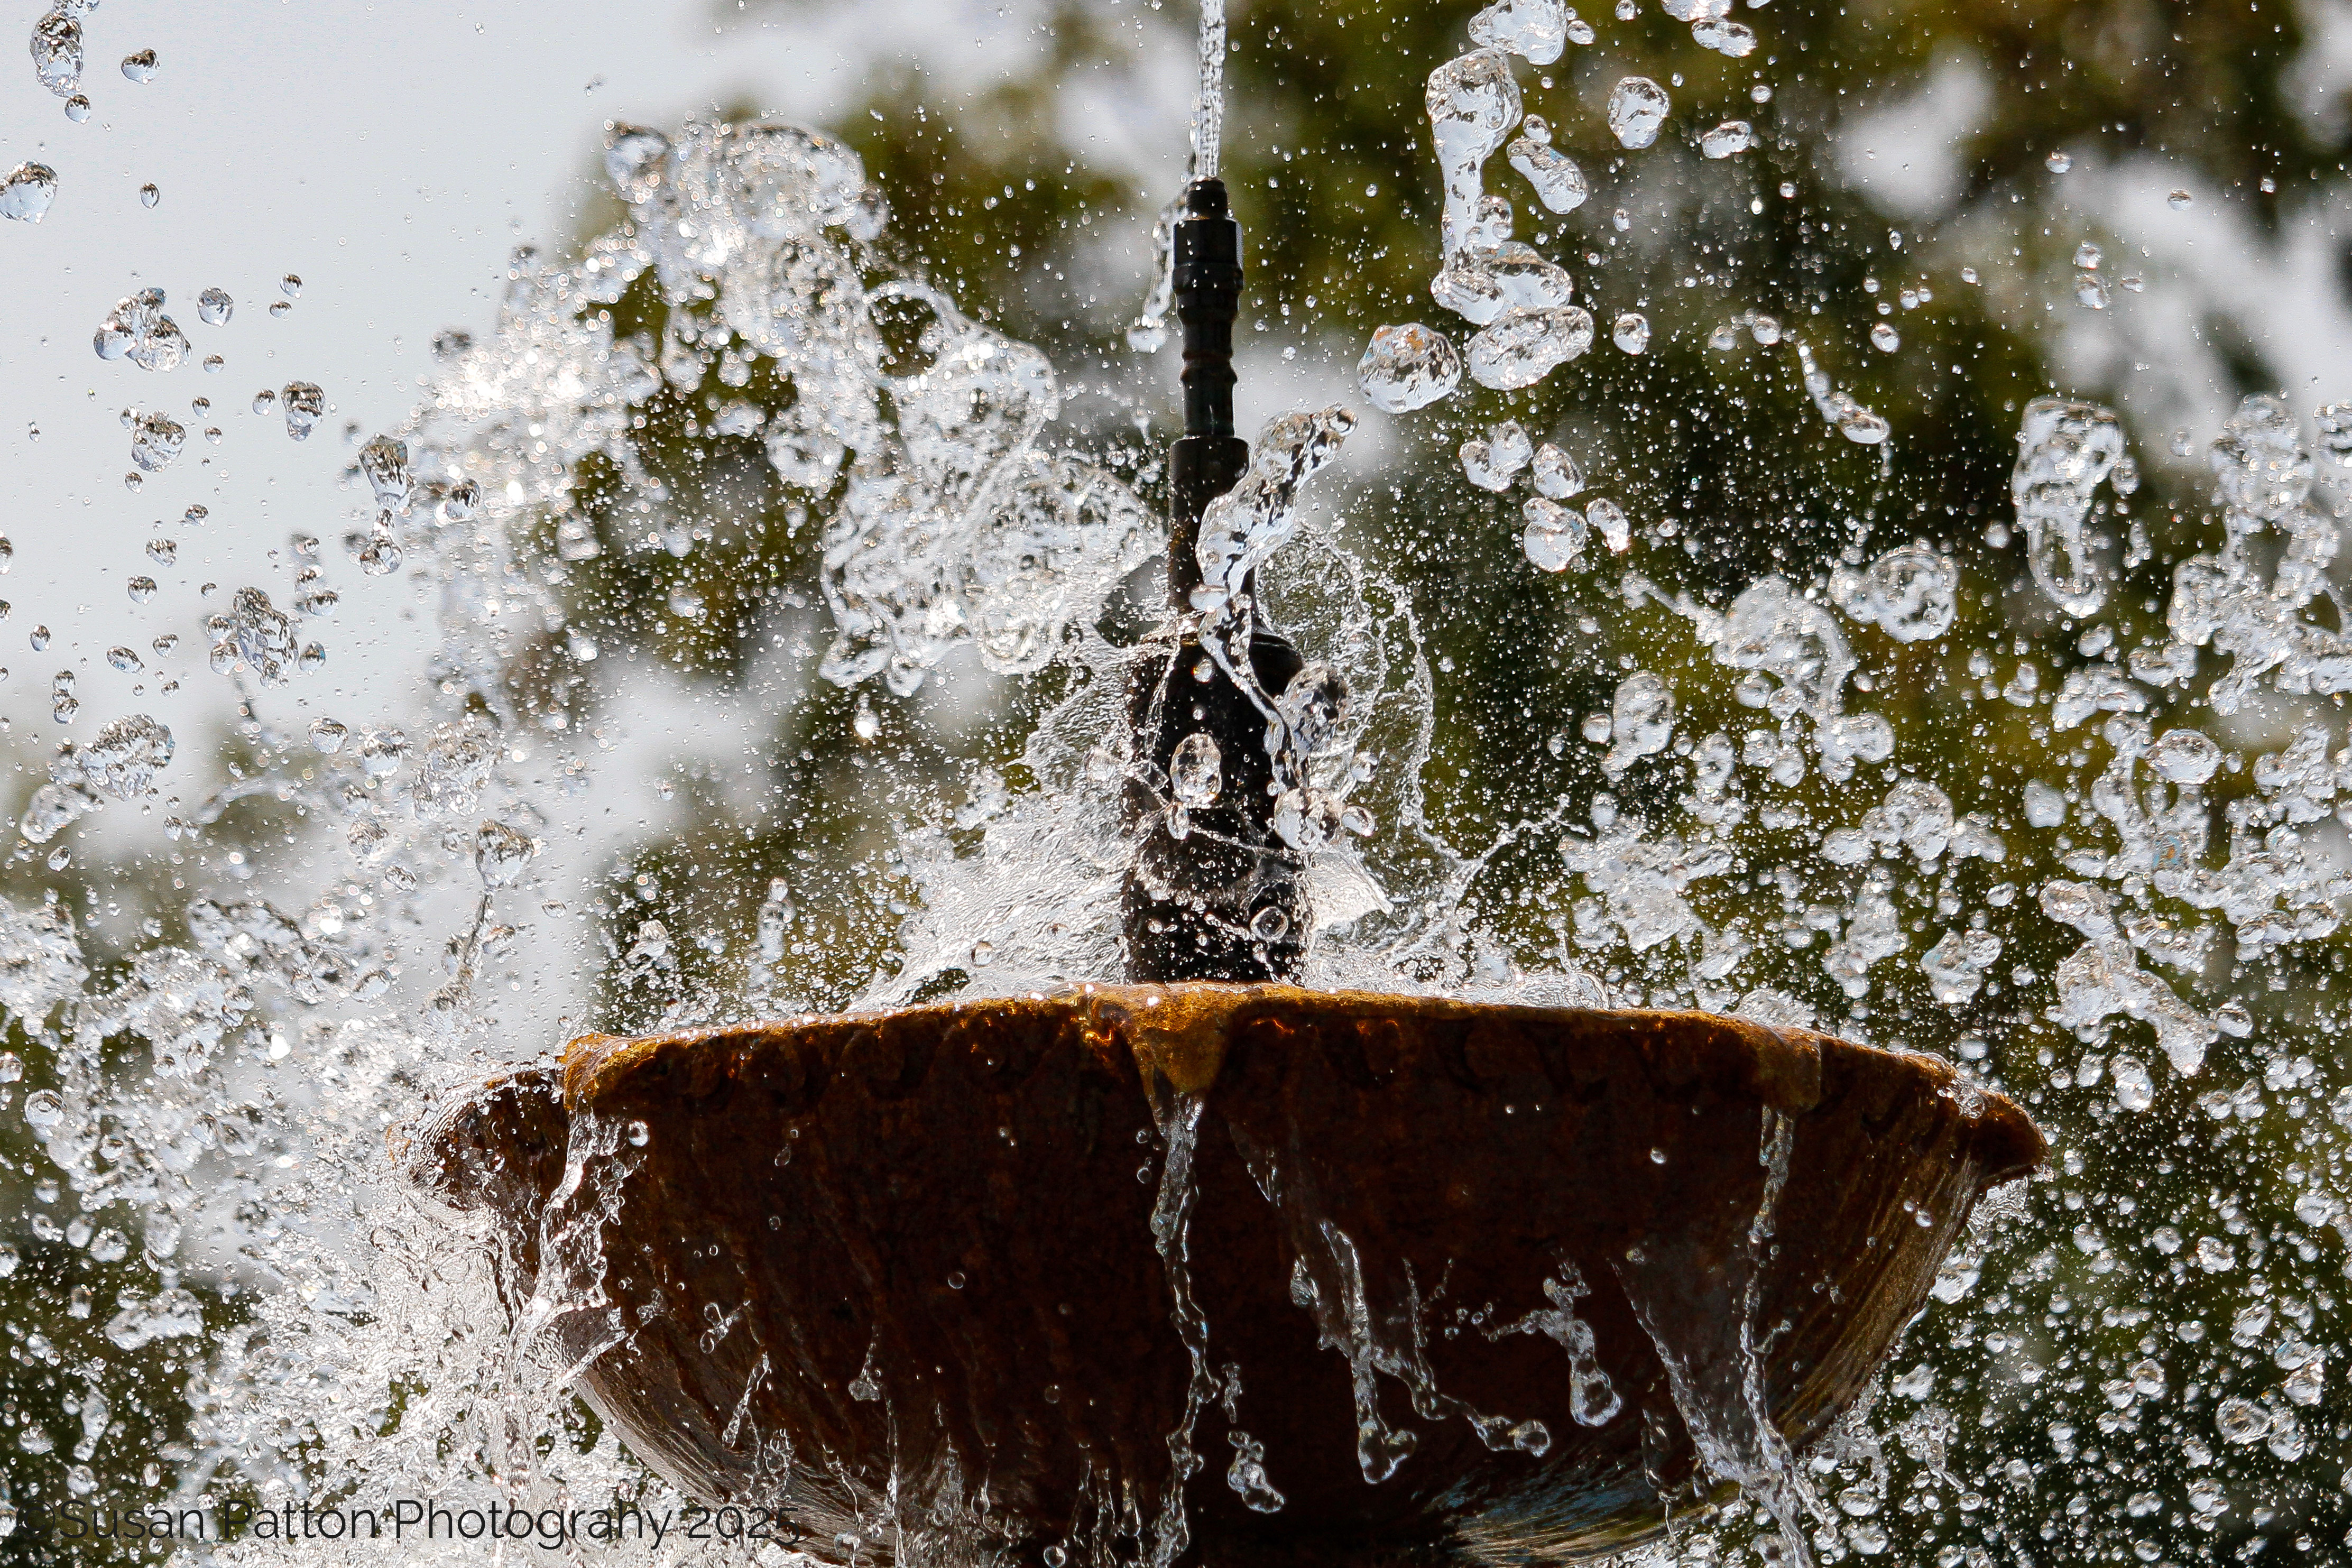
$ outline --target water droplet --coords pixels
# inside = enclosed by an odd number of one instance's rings
[[[2070,154],[2061,151],[2053,151],[2047,156],[2045,163],[2048,169],[2054,174],[2063,174],[2071,169],[2073,162]]]
[[[1630,311],[1620,314],[1612,323],[1612,340],[1620,350],[1630,354],[1642,354],[1649,344],[1650,326],[1645,315]]]
[[[83,123],[89,120],[92,111],[91,102],[86,96],[76,94],[64,101],[64,111],[68,119],[74,123]]]
[[[1205,732],[1197,731],[1185,737],[1172,752],[1170,769],[1171,787],[1177,805],[1193,811],[1213,805],[1223,789],[1222,754],[1215,740]]]
[[[324,412],[325,402],[322,389],[314,384],[291,382],[284,386],[282,395],[286,426],[289,437],[297,441],[305,440],[315,429]],[[267,412],[262,396],[256,396],[255,412]]]
[[[227,324],[232,317],[234,307],[232,297],[225,290],[216,287],[208,287],[198,295],[197,312],[200,320],[209,325],[219,326]]]
[[[1637,759],[1663,752],[1671,742],[1676,715],[1672,692],[1662,678],[1649,671],[1637,671],[1618,684],[1613,699],[1610,730],[1612,745],[1601,763],[1604,772],[1613,776],[1622,773]]]
[[[1462,252],[1450,258],[1430,286],[1433,300],[1474,324],[1486,325],[1511,309],[1543,310],[1568,306],[1573,296],[1573,283],[1565,270],[1523,246],[1509,245]]]
[[[1569,15],[1561,0],[1496,0],[1475,16],[1468,26],[1471,38],[1480,45],[1514,53],[1538,66],[1559,59],[1568,36]]]
[[[355,753],[362,772],[371,777],[383,778],[398,772],[409,752],[409,743],[404,734],[395,728],[379,727],[367,729],[361,735]]]
[[[1711,160],[1726,159],[1757,146],[1758,142],[1751,124],[1748,121],[1725,121],[1701,135],[1700,143],[1703,155]]]
[[[58,185],[55,170],[42,163],[28,162],[19,163],[0,181],[0,216],[36,224],[42,220],[50,207]]]
[[[2147,1111],[2153,1105],[2155,1093],[2153,1082],[2147,1069],[2137,1058],[2119,1054],[2108,1063],[2107,1073],[2112,1082],[2116,1101],[2125,1110],[2136,1112]]]
[[[1654,143],[1672,105],[1666,91],[1647,77],[1633,76],[1621,79],[1611,92],[1607,106],[1607,123],[1620,144],[1629,149],[1643,149]]]
[[[1612,553],[1622,553],[1631,547],[1630,524],[1623,511],[1614,501],[1602,498],[1590,502],[1585,510],[1586,521],[1601,533],[1604,542]]]
[[[2174,189],[2168,197],[2168,204],[2173,210],[2184,210],[2192,205],[2194,198],[2190,192],[2184,189]]]
[[[155,50],[149,48],[136,51],[124,57],[121,63],[121,73],[129,80],[142,85],[153,81],[158,70],[158,58]]]
[[[170,466],[184,447],[186,437],[185,427],[161,412],[151,411],[136,416],[131,425],[132,436],[131,458],[135,467],[144,472],[158,472]]]
[[[1859,623],[1878,625],[1898,642],[1931,640],[1948,629],[1956,616],[1959,572],[1956,563],[1924,546],[1908,545],[1888,552],[1874,562],[1865,573],[1833,575],[1830,596]]]
[[[68,742],[49,765],[51,781],[120,800],[133,800],[156,793],[156,776],[170,764],[176,745],[169,729],[145,714],[131,714],[110,722],[88,745],[77,748]]]
[[[289,300],[299,298],[304,283],[299,276],[289,273],[281,278],[279,287],[281,293]]]
[[[143,662],[134,649],[125,646],[118,646],[110,649],[107,655],[109,664],[116,670],[127,672],[138,671],[143,668]]]
[[[1864,445],[1884,444],[1891,433],[1889,422],[1836,386],[1827,373],[1821,369],[1809,346],[1800,340],[1790,340],[1798,355],[1804,384],[1822,418],[1836,427],[1850,441]]]
[[[273,606],[268,595],[257,586],[236,590],[226,614],[211,617],[206,627],[214,640],[208,656],[211,669],[225,676],[242,668],[250,670],[265,688],[286,684],[298,656],[291,621]]]
[[[48,647],[51,640],[50,629],[44,625],[36,625],[29,633],[29,641],[31,648],[37,652],[43,651]]]
[[[1873,325],[1870,333],[1870,340],[1874,346],[1883,352],[1893,353],[1900,347],[1900,334],[1893,325],[1884,321]]]
[[[2215,1410],[2216,1426],[2225,1440],[2232,1444],[2246,1445],[2258,1441],[2270,1431],[2272,1421],[2270,1414],[2260,1405],[2245,1398],[2233,1396],[2221,1400]],[[28,1102],[27,1112],[29,1121],[30,1110]]]
[[[1532,443],[1516,421],[1506,421],[1489,427],[1485,436],[1464,443],[1459,453],[1464,471],[1472,483],[1488,490],[1500,491],[1509,489],[1516,475],[1529,462],[1533,455]]]
[[[1547,144],[1547,139],[1531,134],[1511,141],[1507,153],[1508,164],[1528,181],[1545,207],[1555,214],[1566,214],[1581,205],[1589,196],[1589,183],[1578,163]],[[1528,125],[1541,123],[1530,116]]]
[[[341,750],[348,735],[348,726],[331,718],[321,717],[313,721],[308,728],[308,738],[313,748],[324,754],[334,754]]]
[[[1556,500],[1565,500],[1580,492],[1585,483],[1580,468],[1570,455],[1553,444],[1546,443],[1534,453],[1532,467],[1532,482],[1539,495]]]
[[[412,485],[406,443],[387,436],[377,436],[362,447],[357,464],[370,486],[378,507],[397,510],[405,506]]]
[[[495,889],[511,886],[520,876],[527,864],[539,853],[538,842],[507,824],[494,820],[481,822],[475,836],[474,856],[478,875],[485,888]]]
[[[1580,307],[1541,309],[1518,308],[1508,310],[1474,335],[1468,346],[1468,365],[1472,378],[1481,385],[1499,390],[1514,390],[1534,384],[1557,366],[1579,357],[1590,348],[1594,331],[1591,316]]]
[[[481,502],[480,485],[467,478],[451,485],[439,508],[441,521],[449,523],[458,523],[470,521],[478,514]]]
[[[1525,525],[1521,540],[1523,552],[1531,564],[1543,571],[1554,574],[1564,570],[1584,551],[1589,536],[1586,520],[1578,511],[1540,496],[1528,500],[1523,508]]]
[[[289,315],[292,308],[290,302],[282,300],[269,304],[267,309],[267,314],[273,319],[282,319]]]
[[[65,8],[46,14],[35,24],[30,39],[30,52],[38,82],[62,100],[76,95],[85,61],[80,23]]]
[[[1693,39],[1703,47],[1732,58],[1743,58],[1757,48],[1758,39],[1752,29],[1742,24],[1717,17],[1697,21],[1692,27]]]
[[[1376,330],[1358,366],[1360,385],[1368,400],[1387,413],[1406,413],[1451,395],[1460,381],[1461,360],[1453,343],[1445,336],[1418,323],[1383,326]]]
[[[143,575],[130,578],[126,586],[129,596],[133,603],[144,603],[152,597],[158,589],[154,578]]]
[[[93,338],[94,352],[103,360],[125,358],[142,369],[162,374],[177,369],[190,353],[188,340],[164,310],[165,295],[160,289],[148,289],[120,300],[102,321]]]
[[[147,183],[141,186],[139,192],[139,199],[142,206],[152,209],[159,204],[161,195],[159,186],[153,183]]]

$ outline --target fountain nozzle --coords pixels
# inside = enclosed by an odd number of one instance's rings
[[[1199,521],[1209,503],[1233,488],[1247,467],[1249,447],[1235,435],[1233,407],[1233,325],[1238,315],[1243,278],[1240,226],[1230,215],[1228,195],[1221,179],[1195,180],[1186,190],[1182,215],[1173,228],[1172,285],[1182,333],[1182,385],[1185,408],[1184,432],[1171,452],[1171,519],[1169,584],[1172,605],[1181,613],[1202,579],[1195,552]]]
[[[1245,623],[1247,690],[1233,678],[1239,648],[1213,658],[1187,617],[1192,591],[1203,583],[1196,546],[1207,506],[1237,485],[1249,463],[1249,446],[1234,433],[1233,330],[1242,298],[1241,237],[1222,181],[1208,177],[1190,184],[1173,235],[1172,285],[1182,336],[1185,431],[1171,450],[1170,625],[1137,664],[1129,699],[1134,737],[1127,806],[1142,837],[1122,900],[1128,977],[1133,983],[1288,981],[1297,976],[1311,914],[1304,893],[1304,858],[1274,831],[1274,765],[1266,742],[1269,706],[1263,693],[1283,691],[1303,662],[1293,647],[1255,614]],[[1218,774],[1212,801],[1187,805],[1172,800],[1178,746],[1205,740]]]

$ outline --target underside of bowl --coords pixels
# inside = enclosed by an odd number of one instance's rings
[[[1737,1480],[1784,1508],[1790,1462],[1870,1384],[1984,1192],[2032,1168],[2045,1150],[2024,1112],[1932,1059],[1706,1014],[1544,1008],[1204,983],[1116,987],[571,1045],[560,1067],[523,1070],[446,1103],[396,1150],[409,1179],[450,1205],[493,1215],[510,1305],[555,1344],[586,1399],[650,1463],[697,1498],[783,1509],[821,1559],[1009,1556],[1036,1562],[1542,1563],[1622,1551]]]

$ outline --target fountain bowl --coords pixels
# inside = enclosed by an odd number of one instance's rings
[[[556,1345],[577,1389],[645,1461],[705,1503],[781,1509],[816,1557],[841,1562],[934,1535],[941,1554],[1058,1563],[1157,1557],[1213,1564],[1575,1562],[1624,1549],[1724,1489],[1701,1453],[1745,1400],[1801,1452],[1868,1387],[1986,1192],[2032,1169],[2046,1150],[2027,1115],[1935,1059],[1708,1014],[1534,1007],[1263,985],[1115,986],[572,1044],[562,1058],[451,1096],[393,1142],[404,1177],[442,1204],[479,1215],[510,1310]],[[1181,1536],[1170,1536],[1171,1436],[1187,1423],[1199,1470],[1181,1489]],[[1367,1484],[1365,1442],[1413,1446],[1380,1484]],[[1279,1509],[1249,1506],[1241,1463],[1258,1454]],[[1197,1363],[1178,1326],[1180,1286],[1202,1327]],[[1171,1194],[1171,1141],[1191,1152]]]

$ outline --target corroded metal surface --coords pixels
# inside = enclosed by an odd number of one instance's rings
[[[1150,1224],[1160,1174],[1154,1112],[1203,1096],[1188,1255],[1214,1369],[1240,1368],[1237,1417],[1204,1413],[1187,1500],[1198,1561],[1547,1562],[1598,1555],[1657,1530],[1662,1483],[1687,1487],[1696,1463],[1659,1356],[1625,1292],[1634,1278],[1656,1329],[1717,1346],[1765,1187],[1767,1110],[1791,1119],[1789,1177],[1759,1267],[1765,1397],[1775,1425],[1799,1446],[1820,1435],[1869,1381],[1984,1191],[2037,1163],[2044,1145],[2024,1113],[1931,1060],[1707,1015],[1511,1007],[1277,986],[1124,987],[572,1045],[561,1068],[509,1077],[442,1110],[398,1151],[410,1178],[450,1205],[496,1213],[517,1300],[541,1270],[573,1305],[553,1326],[590,1401],[647,1460],[702,1499],[788,1503],[822,1534],[889,1487],[919,1502],[957,1477],[966,1505],[984,1487],[992,1530],[1026,1555],[1071,1534],[1126,1483],[1152,1518],[1190,1374]],[[1381,1486],[1360,1472],[1348,1364],[1292,1298],[1293,1267],[1322,1223],[1346,1234],[1388,1341],[1420,1343],[1437,1388],[1472,1408],[1546,1425],[1546,1452],[1489,1451],[1463,1419],[1417,1417],[1399,1384],[1381,1379],[1381,1411],[1419,1446]],[[1541,1283],[1572,1267],[1591,1292],[1575,1302],[1619,1405],[1599,1426],[1575,1419],[1567,1353],[1541,1332],[1497,1333],[1546,1304]],[[1263,1445],[1281,1510],[1253,1512],[1225,1481],[1229,1424]]]

